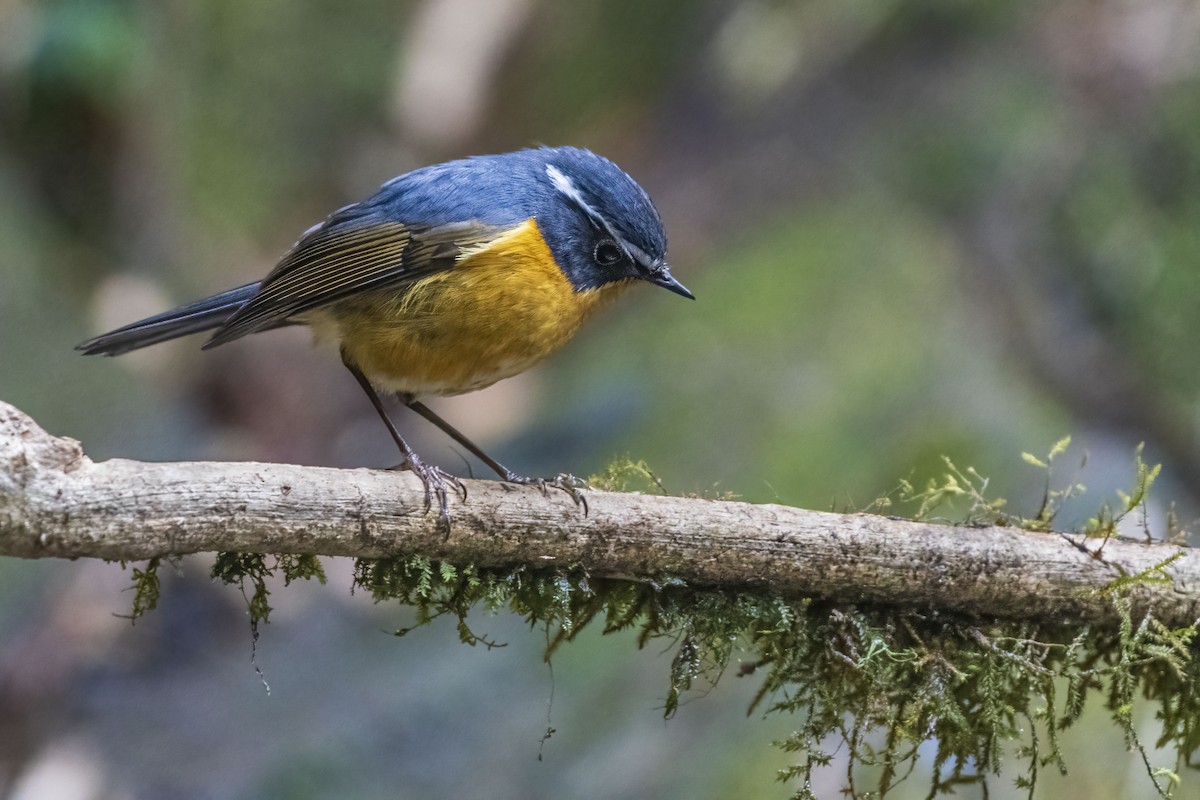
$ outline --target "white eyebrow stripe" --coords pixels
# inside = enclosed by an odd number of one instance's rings
[[[618,238],[617,240],[627,251],[635,262],[649,269],[655,269],[657,266],[657,262],[641,249],[625,240]]]
[[[646,253],[630,243],[618,234],[601,214],[588,204],[572,180],[554,165],[546,165],[546,173],[554,187],[579,207],[595,222],[620,246],[625,250],[627,256],[638,263],[648,267],[652,267],[652,261]]]
[[[545,170],[555,188],[585,210],[590,216],[595,217],[599,216],[586,202],[572,180],[551,163]]]
[[[620,239],[604,217],[585,200],[575,184],[570,178],[555,166],[551,164],[546,166],[546,172],[556,190],[564,195],[582,210],[613,239]]]

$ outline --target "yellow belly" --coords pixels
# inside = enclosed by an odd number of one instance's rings
[[[577,293],[555,262],[535,222],[531,219],[478,250],[463,255],[452,269],[424,278],[406,288],[364,293],[312,314],[309,320],[318,337],[338,340],[344,352],[381,390],[416,395],[453,395],[480,389],[531,367],[566,343],[590,314],[616,297],[628,281]]]

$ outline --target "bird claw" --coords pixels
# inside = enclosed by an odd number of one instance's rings
[[[586,496],[581,490],[589,488],[586,481],[567,473],[561,473],[553,478],[532,478],[518,475],[514,473],[507,473],[504,477],[505,482],[519,485],[536,487],[542,492],[544,496],[549,497],[551,488],[559,489],[568,495],[573,501],[577,507],[581,508],[585,517],[589,514],[589,508]]]
[[[465,503],[468,495],[467,488],[460,478],[436,466],[427,464],[414,455],[390,469],[412,471],[423,483],[425,491],[425,512],[432,508],[434,497],[438,500],[440,522],[448,531],[450,522],[448,498],[451,489]],[[590,511],[586,496],[582,490],[590,488],[584,480],[568,473],[562,473],[552,478],[528,477],[505,471],[503,482],[524,486],[532,486],[541,491],[544,496],[549,497],[551,488],[561,490],[570,497],[577,507],[582,509],[585,517]]]
[[[423,482],[425,496],[424,509],[427,514],[432,508],[436,496],[439,512],[439,522],[449,532],[451,517],[449,510],[448,497],[452,490],[464,503],[467,499],[467,490],[465,484],[456,476],[436,466],[422,462],[415,454],[407,457],[405,461],[394,469],[409,470]]]

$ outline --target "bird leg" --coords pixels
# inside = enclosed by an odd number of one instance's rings
[[[440,522],[448,531],[450,524],[450,516],[448,504],[448,494],[451,490],[460,495],[464,502],[467,497],[467,489],[460,479],[436,466],[424,463],[403,438],[386,412],[377,391],[365,376],[358,368],[343,357],[344,364],[354,376],[369,398],[403,455],[404,459],[401,468],[410,470],[423,482],[425,494],[425,510],[429,512],[435,495],[438,501]]]
[[[504,482],[537,487],[548,497],[550,488],[556,488],[565,492],[586,515],[589,511],[586,496],[579,490],[588,488],[586,482],[569,473],[561,473],[553,478],[532,478],[519,475],[486,454],[463,434],[420,402],[412,398],[402,398],[407,406],[433,424],[465,448],[496,473]]]

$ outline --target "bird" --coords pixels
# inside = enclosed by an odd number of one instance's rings
[[[614,162],[585,148],[543,146],[499,154],[473,156],[419,168],[386,181],[370,198],[343,207],[306,231],[264,278],[106,332],[76,346],[83,354],[113,356],[190,334],[213,331],[201,349],[211,349],[250,334],[293,325],[308,325],[316,343],[332,343],[379,415],[404,459],[397,467],[411,471],[423,482],[426,513],[437,500],[440,523],[450,527],[449,493],[467,496],[460,478],[422,459],[408,444],[384,408],[380,393],[394,396],[478,458],[507,483],[563,490],[587,513],[584,482],[566,472],[552,478],[525,478],[496,461],[422,402],[429,397],[457,395],[481,389],[530,368],[564,345],[588,318],[638,282],[649,283],[693,300],[695,296],[673,276],[666,260],[667,240],[662,220],[648,193]]]

